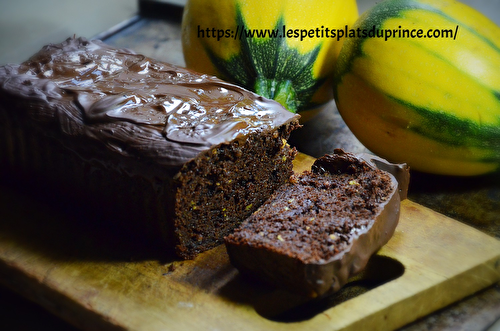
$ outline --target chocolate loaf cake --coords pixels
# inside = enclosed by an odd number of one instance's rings
[[[292,176],[289,182],[281,187],[253,214],[225,240],[231,263],[243,273],[250,276],[306,296],[315,297],[336,291],[346,283],[349,277],[358,273],[365,267],[371,255],[387,242],[393,234],[399,219],[400,195],[405,198],[408,181],[408,169],[404,166],[394,166],[400,173],[402,180],[400,189],[396,179],[390,173],[380,170],[372,163],[352,154],[337,149],[334,154],[317,159],[311,170]]]
[[[276,102],[262,98],[235,85],[146,57],[128,50],[114,48],[99,41],[90,41],[83,38],[70,38],[61,44],[49,45],[20,65],[0,66],[0,162],[3,171],[20,173],[23,178],[43,178],[44,182],[80,199],[85,203],[95,204],[123,227],[139,228],[149,235],[161,235],[181,258],[192,258],[201,252],[223,242],[223,238],[263,203],[273,191],[292,175],[292,160],[297,152],[286,143],[291,131],[299,126],[298,116],[287,111]]]

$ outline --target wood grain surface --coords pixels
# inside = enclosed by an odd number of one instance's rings
[[[373,257],[364,274],[354,278],[339,294],[313,301],[243,279],[229,263],[224,246],[220,246],[205,253],[191,261],[180,261],[162,255],[161,251],[118,231],[114,225],[80,219],[64,209],[3,185],[0,190],[0,275],[1,282],[22,294],[78,327],[89,330],[237,330],[360,330],[364,329],[379,330],[395,329],[480,290],[500,280],[500,241],[468,226],[408,200],[403,201],[400,223],[393,238]],[[307,170],[314,159],[300,153],[295,162],[295,171]]]

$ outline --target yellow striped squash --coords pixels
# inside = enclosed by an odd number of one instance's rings
[[[349,128],[369,150],[394,162],[406,162],[415,170],[437,174],[465,176],[485,174],[498,171],[500,163],[500,28],[479,12],[459,2],[450,0],[388,0],[380,3],[362,15],[353,27],[367,36],[353,36],[345,41],[337,63],[334,93],[339,111]],[[421,36],[417,37],[418,30],[422,30]],[[385,38],[389,30],[392,36]]]
[[[184,10],[182,25],[182,43],[184,56],[187,67],[200,72],[214,75],[252,90],[265,97],[277,100],[292,112],[302,112],[333,99],[332,79],[334,64],[340,50],[343,38],[338,41],[330,31],[326,37],[326,29],[340,29],[353,23],[358,17],[356,0],[280,0],[276,1],[262,0],[188,0]],[[262,35],[267,30],[275,32],[274,38],[268,34]],[[304,38],[304,32],[313,30],[312,34]]]

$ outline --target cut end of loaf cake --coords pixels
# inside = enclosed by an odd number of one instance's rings
[[[277,130],[267,131],[266,133],[251,135],[245,141],[235,141],[230,144],[225,144],[215,147],[204,155],[185,165],[181,170],[176,179],[179,184],[175,211],[177,243],[176,248],[177,254],[185,258],[192,258],[197,254],[224,242],[224,237],[231,233],[242,221],[253,213],[279,186],[286,182],[292,173],[292,162],[296,154],[296,150],[290,147],[286,141],[291,131],[298,127],[298,122],[293,122]]]
[[[317,296],[333,290],[337,290],[346,282],[348,277],[362,270],[366,264],[370,256],[389,240],[393,233],[399,217],[399,198],[396,180],[392,175],[375,167],[352,154],[336,151],[317,160],[311,170],[291,177],[289,182],[278,189],[267,202],[253,214],[232,234],[226,237],[226,245],[232,263],[243,273],[308,296]]]

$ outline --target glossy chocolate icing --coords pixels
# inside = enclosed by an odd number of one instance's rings
[[[227,83],[211,76],[203,75],[178,67],[157,61],[125,49],[116,49],[98,41],[89,41],[83,38],[70,38],[60,44],[48,45],[23,64],[0,67],[0,95],[9,94],[15,108],[25,108],[29,104],[30,116],[40,123],[56,123],[57,133],[72,137],[83,137],[104,145],[108,149],[127,157],[150,158],[157,164],[178,167],[215,145],[242,139],[253,132],[275,128],[295,120],[300,117],[287,111],[275,101],[265,99],[235,85]]]

